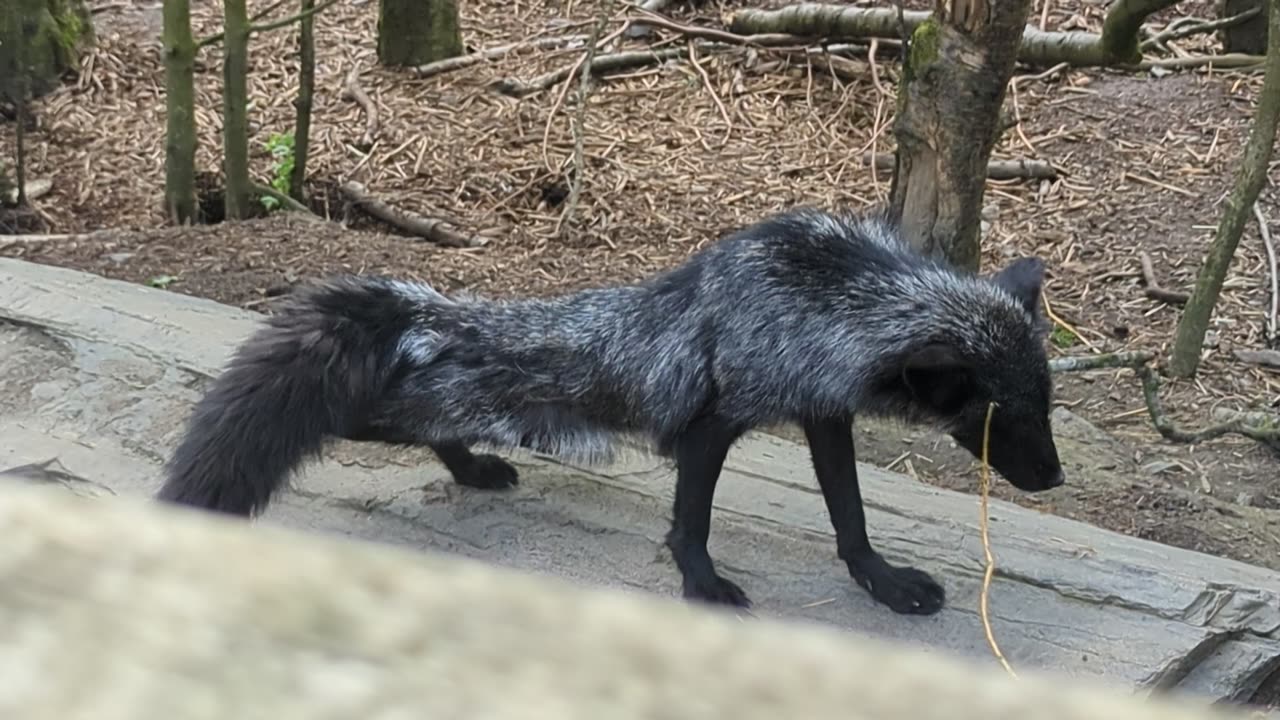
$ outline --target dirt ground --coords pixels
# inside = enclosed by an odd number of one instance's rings
[[[526,50],[460,71],[424,78],[374,65],[376,2],[343,0],[317,17],[317,86],[309,194],[324,223],[279,213],[252,221],[168,228],[161,210],[164,126],[159,3],[135,1],[105,3],[95,15],[100,40],[77,79],[34,105],[30,176],[54,181],[18,231],[60,234],[46,238],[0,236],[0,252],[264,310],[294,283],[338,271],[382,273],[495,295],[544,294],[635,278],[673,264],[726,231],[793,204],[866,207],[887,198],[889,176],[862,163],[863,152],[891,152],[896,66],[893,49],[838,64],[784,50],[699,51],[694,58],[632,70],[594,83],[585,117],[585,183],[574,220],[558,233],[571,171],[577,82],[517,99],[492,90],[504,77],[526,80],[576,62],[582,49]],[[995,157],[1050,160],[1062,171],[1058,180],[989,181],[984,266],[997,266],[1022,253],[1042,256],[1051,268],[1047,296],[1055,317],[1054,355],[1079,355],[1118,350],[1168,351],[1179,308],[1146,297],[1139,259],[1146,254],[1163,288],[1189,290],[1235,172],[1261,80],[1257,73],[1214,70],[1139,73],[1035,69],[1020,75],[1006,105],[1015,123],[1000,141]],[[1071,432],[1074,484],[1051,502],[998,490],[1001,497],[1134,535],[1280,569],[1280,484],[1275,453],[1237,436],[1189,446],[1169,444],[1154,430],[1132,371],[1059,374],[1056,403],[1087,422]],[[1201,372],[1194,382],[1164,383],[1160,397],[1176,423],[1194,429],[1212,422],[1212,409],[1273,410],[1280,401],[1280,374],[1239,360],[1235,351],[1267,348],[1271,276],[1257,225],[1249,225],[1228,279]],[[270,178],[269,136],[291,129],[297,55],[292,33],[277,30],[254,38],[250,80],[253,171],[262,183]],[[595,3],[462,2],[465,41],[472,50],[541,35],[588,32]],[[862,459],[966,492],[976,487],[974,464],[938,438],[914,428],[869,428],[859,446]],[[353,179],[393,206],[446,219],[489,241],[481,248],[451,250],[405,236],[349,207],[335,188]],[[206,208],[216,214],[221,70],[217,46],[206,49],[198,62],[197,97]],[[1043,15],[1045,29],[1098,29],[1101,10],[1091,2],[1054,1]],[[678,21],[722,27],[722,15],[745,5],[727,1],[671,10]],[[342,97],[354,63],[364,67],[358,81],[378,110],[375,134],[361,106]],[[218,32],[217,5],[193,6],[196,37]],[[1258,203],[1264,217],[1280,219],[1280,197],[1269,184]],[[1212,16],[1207,3],[1184,3],[1156,24],[1187,14]],[[1212,36],[1180,41],[1184,54],[1216,50]],[[12,122],[5,125],[6,152],[12,152]],[[683,42],[673,33],[660,33],[664,45]],[[272,5],[253,0],[251,14]]]

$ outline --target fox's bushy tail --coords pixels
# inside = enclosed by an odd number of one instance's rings
[[[418,301],[394,282],[373,278],[344,277],[304,289],[239,348],[229,365],[195,407],[184,436],[166,467],[167,478],[156,499],[245,517],[260,512],[301,462],[319,456],[328,437],[347,435],[365,422],[383,393],[400,356],[398,348],[406,332],[411,332]]]

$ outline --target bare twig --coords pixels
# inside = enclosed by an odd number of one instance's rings
[[[708,73],[698,60],[695,48],[695,43],[689,41],[688,46],[690,62],[699,74],[726,124],[725,134],[721,142],[722,146],[729,141],[733,129],[733,122],[725,106],[721,100]]]
[[[1268,224],[1268,220],[1262,211],[1259,204],[1255,202],[1252,209],[1259,228],[1259,232],[1263,241],[1269,264],[1269,275],[1271,287],[1271,298],[1267,329],[1267,344],[1271,345],[1277,339],[1277,312],[1280,301],[1280,281],[1278,277],[1276,253]]]
[[[565,46],[586,41],[587,35],[571,35],[539,38],[485,49],[471,54],[444,59],[418,66],[412,70],[418,78],[425,78],[467,68],[491,60],[500,58],[515,51],[527,48],[546,49]]]
[[[1237,25],[1260,13],[1261,7],[1254,7],[1235,15],[1210,21],[1195,21],[1187,23],[1172,23],[1163,30],[1140,43],[1140,49],[1145,51],[1155,47],[1162,47],[1168,42],[1200,34],[1206,34],[1225,28]]]
[[[990,160],[987,169],[987,177],[996,180],[1021,179],[1056,179],[1059,174],[1059,170],[1047,161],[1026,159],[1017,160]],[[894,155],[890,153],[878,153],[874,156],[877,169],[882,170],[892,170],[894,166]],[[864,165],[869,164],[871,156],[870,151],[863,153],[862,160]]]
[[[1061,327],[1069,331],[1072,335],[1080,340],[1084,345],[1092,350],[1097,350],[1096,346],[1083,336],[1079,330],[1056,314],[1050,302],[1046,291],[1042,288],[1041,295],[1041,299],[1044,310],[1049,319]]]
[[[410,234],[450,247],[481,247],[488,241],[481,236],[469,236],[445,220],[424,217],[411,212],[394,208],[372,197],[362,185],[356,182],[347,182],[340,186],[340,191],[355,205],[360,207],[372,216],[390,224]]]
[[[1146,286],[1144,292],[1145,296],[1150,299],[1175,305],[1184,305],[1189,299],[1188,293],[1166,289],[1161,286],[1156,278],[1151,258],[1148,253],[1144,251],[1139,256],[1143,280]]]
[[[292,16],[279,20],[259,25],[251,25],[249,29],[249,33],[261,33],[280,28],[314,15],[335,4],[337,0],[326,0]]]
[[[1219,438],[1228,434],[1237,434],[1270,446],[1280,443],[1280,429],[1273,427],[1259,427],[1246,422],[1244,417],[1239,417],[1195,431],[1191,431],[1178,427],[1168,418],[1158,397],[1159,381],[1156,371],[1149,365],[1142,365],[1134,368],[1141,380],[1143,395],[1151,419],[1156,428],[1165,439],[1179,444],[1194,444]]]
[[[362,70],[361,63],[357,60],[353,64],[351,69],[346,78],[341,96],[342,99],[357,102],[365,112],[366,118],[366,129],[360,144],[361,148],[369,148],[373,143],[379,131],[379,120],[376,106],[360,86],[359,77]]]
[[[248,29],[249,34],[261,33],[280,28],[314,15],[318,13],[337,2],[337,0],[327,0],[309,9],[283,19],[259,25],[250,25]],[[225,33],[218,33],[197,41],[195,46],[197,52],[205,47],[219,43],[225,39]],[[265,16],[277,8],[282,2],[277,2],[255,15],[250,21],[254,21]]]
[[[614,0],[606,0],[592,29],[583,62],[584,70],[580,74],[577,111],[572,126],[574,138],[573,165],[569,195],[564,208],[557,222],[556,232],[559,236],[571,223],[579,201],[585,172],[584,154],[586,109],[589,101],[591,74],[599,37],[611,14]]]
[[[989,446],[991,420],[995,406],[995,402],[989,402],[984,427],[980,481],[980,532],[984,552],[985,566],[979,604],[980,614],[989,648],[1008,674],[1016,679],[1017,675],[1000,649],[994,637],[989,617],[988,606],[990,586],[995,570],[995,563],[989,539],[989,503],[990,481]]]
[[[1075,356],[1055,358],[1050,361],[1049,365],[1052,372],[1071,372],[1104,369],[1127,368],[1133,368],[1149,362],[1155,357],[1153,353],[1141,351],[1108,353],[1091,356]]]
[[[551,129],[558,113],[567,97],[571,87],[570,82],[587,62],[589,53],[584,52],[570,69],[560,92],[553,103],[544,125],[541,148],[544,165],[549,172],[558,172],[557,168],[553,166],[550,160],[549,150]],[[623,26],[602,40],[597,38],[591,44],[597,51],[622,34],[630,24],[628,20]],[[588,38],[589,43],[592,38]]]

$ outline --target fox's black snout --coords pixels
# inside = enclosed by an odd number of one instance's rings
[[[988,445],[988,457],[991,467],[1015,487],[1026,492],[1042,492],[1062,486],[1065,482],[1065,476],[1051,431],[1047,423],[1025,423],[1021,424],[993,422]],[[976,458],[982,458],[983,423],[977,423],[959,429],[952,434],[956,441]]]

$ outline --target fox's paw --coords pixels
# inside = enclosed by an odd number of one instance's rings
[[[929,574],[915,568],[891,566],[875,552],[864,554],[849,562],[850,571],[856,582],[870,593],[874,599],[900,614],[933,615],[945,605],[945,591]]]
[[[713,574],[709,579],[699,581],[687,580],[684,585],[684,595],[686,599],[734,607],[747,608],[751,607],[751,602],[741,587],[729,580]]]
[[[460,485],[481,489],[501,490],[513,487],[518,484],[518,472],[511,464],[496,455],[486,454],[475,456],[474,461],[468,466],[466,471],[457,475],[454,480]]]

